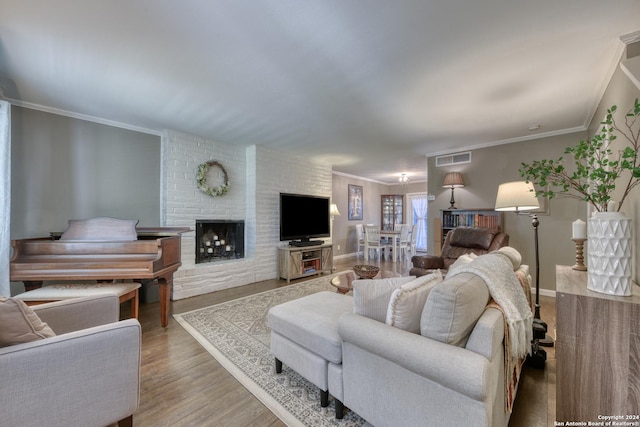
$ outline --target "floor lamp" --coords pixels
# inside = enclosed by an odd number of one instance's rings
[[[535,191],[533,185],[524,181],[518,181],[501,184],[500,183],[496,199],[495,210],[500,211],[529,212],[539,208],[539,204],[535,195]],[[540,318],[539,289],[539,264],[538,230],[539,222],[536,213],[530,214],[534,230],[535,252],[535,288],[536,290],[534,312],[532,353],[528,358],[528,363],[535,367],[543,368],[546,360],[546,352],[540,348],[541,340],[545,340],[547,329],[547,325]]]

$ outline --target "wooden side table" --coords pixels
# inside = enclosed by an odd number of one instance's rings
[[[601,422],[601,416],[621,416],[620,421],[639,422],[637,418],[640,414],[640,360],[638,354],[640,347],[640,288],[633,286],[633,295],[628,297],[611,296],[587,290],[587,272],[574,270],[569,266],[556,266],[556,293],[557,327],[556,350],[556,417],[558,422],[577,421]]]

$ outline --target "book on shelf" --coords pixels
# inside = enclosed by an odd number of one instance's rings
[[[449,212],[445,212],[443,215],[443,227],[449,228],[466,227],[500,228],[500,219],[498,215],[484,214],[480,213],[464,212],[457,213]]]

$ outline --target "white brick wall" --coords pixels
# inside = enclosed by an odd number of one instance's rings
[[[284,192],[331,196],[331,167],[312,163],[306,160],[260,146],[237,147],[219,143],[204,138],[169,131],[162,137],[163,145],[162,219],[165,226],[186,226],[194,228],[196,219],[245,219],[245,259],[195,264],[195,231],[182,234],[182,267],[174,274],[173,299],[179,299],[277,277],[277,247],[283,243],[279,241],[279,193]],[[220,161],[228,172],[231,188],[225,196],[211,197],[196,189],[195,176],[198,165],[212,159]]]

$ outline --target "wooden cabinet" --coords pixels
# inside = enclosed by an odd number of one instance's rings
[[[570,421],[601,422],[600,416],[621,416],[617,421],[632,423],[618,425],[637,425],[640,419],[626,417],[640,416],[640,290],[635,284],[631,297],[615,297],[587,290],[587,272],[577,271],[568,266],[556,266],[556,415],[557,421],[564,422]]]
[[[283,247],[279,248],[279,276],[288,282],[292,279],[323,273],[321,272],[331,273],[333,268],[333,244],[325,244],[325,245],[298,247]]]
[[[381,227],[383,231],[394,231],[396,224],[402,224],[404,221],[404,195],[381,195],[381,219],[382,225]]]
[[[503,213],[492,209],[474,209],[470,210],[454,209],[449,210],[441,210],[441,245],[443,244],[448,232],[458,227],[475,227],[494,228],[502,230],[503,224]]]

